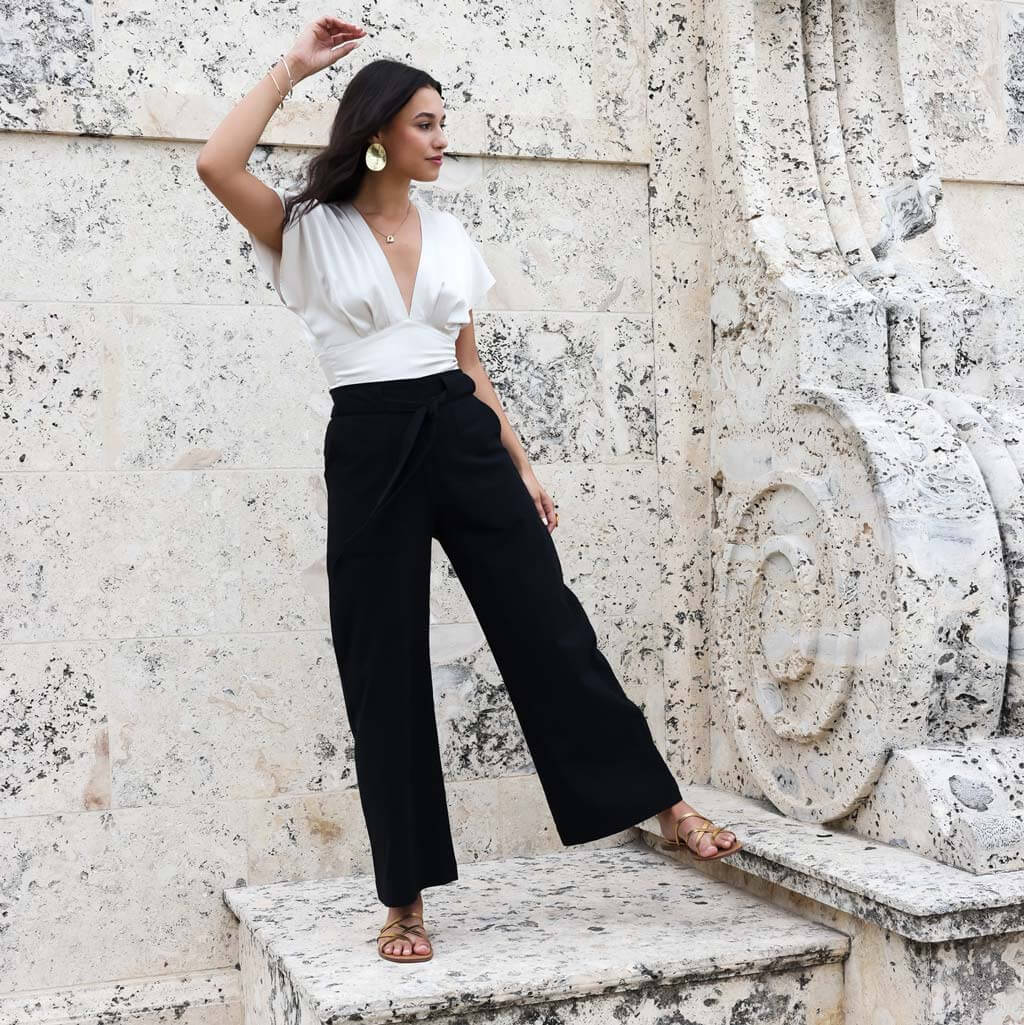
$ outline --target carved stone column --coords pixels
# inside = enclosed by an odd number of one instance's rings
[[[755,0],[708,0],[708,76],[715,189],[711,473],[717,487],[714,533],[712,783],[725,789],[767,798],[786,815],[896,844],[976,874],[1024,868],[1024,687],[1020,654],[1024,568],[1024,413],[1024,318],[1020,302],[999,293],[961,252],[943,214],[941,185],[915,95],[918,56],[913,4],[843,0],[765,4]]]

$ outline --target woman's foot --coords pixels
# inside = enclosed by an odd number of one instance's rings
[[[402,923],[403,928],[410,928],[414,935],[403,938],[397,938],[380,945],[381,952],[398,955],[419,954],[429,954],[432,948],[429,940],[416,934],[426,932],[425,928],[414,920]],[[401,907],[389,907],[387,917],[383,928],[402,919],[406,916],[414,913],[422,917],[423,910],[422,893],[412,903]]]
[[[728,830],[722,829],[713,839],[708,831],[700,834],[699,830],[706,825],[706,817],[684,801],[680,801],[657,814],[663,838],[674,842],[677,837],[677,822],[685,817],[686,821],[681,823],[678,828],[678,837],[685,842],[688,849],[701,856],[709,856],[732,846],[736,840],[735,834]],[[687,837],[689,830],[699,831]]]

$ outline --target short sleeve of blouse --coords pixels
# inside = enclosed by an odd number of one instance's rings
[[[248,235],[259,267],[270,281],[283,302],[283,296],[281,292],[281,259],[282,255],[258,238],[250,231]],[[285,190],[281,187],[271,186],[281,201],[284,208]]]
[[[482,302],[496,281],[484,259],[478,243],[469,234],[462,222],[457,220],[464,243],[468,303],[470,308],[475,308]]]
[[[282,252],[278,252],[256,237],[252,232],[248,233],[257,263],[266,277],[270,281],[282,303],[295,312],[301,313],[307,301],[309,258],[303,237],[305,216],[301,210],[284,229],[282,240]],[[277,186],[271,186],[281,201],[283,210],[286,196],[290,194],[290,190]]]

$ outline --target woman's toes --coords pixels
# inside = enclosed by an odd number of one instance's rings
[[[419,954],[426,954],[430,952],[430,946],[427,940],[422,939],[418,939],[411,941],[407,939],[403,940],[396,939],[388,942],[382,948],[384,952],[399,956],[405,956],[412,953]]]
[[[706,834],[701,836],[699,843],[701,855],[706,856],[717,853],[719,849],[718,845],[710,835]]]

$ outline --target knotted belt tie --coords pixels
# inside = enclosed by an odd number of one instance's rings
[[[434,395],[424,397],[402,398],[386,394],[381,386],[359,385],[350,391],[343,388],[335,394],[331,419],[348,413],[367,412],[380,412],[411,413],[400,438],[395,466],[373,507],[361,525],[354,529],[344,540],[337,543],[338,548],[345,546],[371,523],[384,506],[413,474],[431,448],[436,432],[436,420],[438,409],[445,403],[474,394],[476,384],[471,377],[460,370],[450,370],[437,375],[444,388]],[[424,424],[428,428],[425,440],[403,479],[399,478]]]

